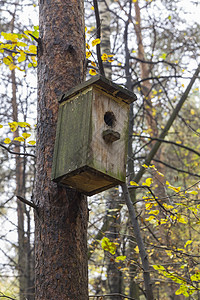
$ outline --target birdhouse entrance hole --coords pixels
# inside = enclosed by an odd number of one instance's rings
[[[104,116],[104,120],[106,124],[107,125],[111,127],[114,127],[116,120],[114,113],[110,111],[109,111],[105,113]]]

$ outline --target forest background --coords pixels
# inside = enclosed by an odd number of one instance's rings
[[[99,72],[100,63],[96,55],[96,47],[101,47],[101,56],[106,77],[136,93],[138,100],[131,106],[130,117],[127,169],[127,181],[131,197],[134,204],[145,248],[148,254],[152,286],[156,299],[200,299],[199,286],[200,277],[199,258],[199,180],[199,102],[199,80],[196,72],[194,85],[189,85],[199,64],[199,23],[194,16],[194,11],[199,9],[199,2],[190,0],[185,7],[182,1],[134,1],[99,1],[101,32],[100,36],[96,23],[94,5],[93,1],[85,1],[86,45],[86,55],[88,66],[87,77],[92,76]],[[35,150],[36,98],[36,48],[39,28],[37,22],[33,22],[33,14],[37,15],[37,5],[30,1],[1,1],[1,40],[0,44],[1,66],[1,103],[0,110],[1,138],[0,203],[1,239],[0,290],[3,295],[17,299],[34,299],[34,232],[32,208],[20,199],[34,199]],[[89,283],[90,298],[127,299],[145,299],[145,291],[142,264],[139,249],[120,186],[89,198],[90,217],[88,233]],[[180,111],[175,110],[177,103],[184,99],[184,104]],[[176,118],[170,125],[166,133],[166,125],[174,113]],[[189,86],[189,96],[183,99]],[[156,142],[160,147],[154,153]],[[189,6],[195,10],[190,11]],[[24,17],[23,11],[28,17]]]

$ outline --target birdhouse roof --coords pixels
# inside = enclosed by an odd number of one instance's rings
[[[133,92],[114,83],[103,76],[99,75],[97,75],[71,89],[62,95],[62,96],[59,100],[60,103],[67,100],[68,99],[75,96],[86,89],[93,86],[105,93],[115,98],[119,101],[120,100],[125,103],[129,104],[137,100],[136,96]]]

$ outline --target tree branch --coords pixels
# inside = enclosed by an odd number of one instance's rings
[[[154,140],[159,141],[163,143],[173,144],[174,145],[185,149],[196,154],[196,155],[200,156],[200,152],[197,151],[187,146],[185,146],[181,144],[179,144],[175,142],[162,139],[148,136],[145,136],[141,135],[143,136],[140,135],[134,134],[132,135],[136,137],[147,138],[153,141]]]
[[[35,204],[29,201],[18,195],[16,197],[22,202],[28,205],[37,210],[38,208]]]
[[[24,153],[16,152],[11,150],[2,144],[0,142],[0,147],[1,147],[8,151],[9,153],[17,155],[28,156],[35,158],[36,158],[36,156],[32,154]]]
[[[99,13],[98,5],[97,0],[93,0],[93,2],[95,13],[96,20],[97,34],[97,38],[101,39],[101,27]],[[101,57],[101,49],[100,44],[98,44],[96,45],[97,55],[98,63],[99,67],[99,71],[101,75],[105,76],[105,74],[103,64]]]
[[[111,293],[113,294],[108,294],[94,295],[89,295],[89,298],[96,298],[98,299],[100,297],[104,298],[105,297],[122,297],[126,299],[132,300],[136,300],[136,299],[120,293]]]
[[[13,300],[17,300],[11,297],[7,296],[1,292],[0,293],[0,298],[5,298]]]
[[[199,64],[196,70],[187,87],[181,98],[176,106],[167,122],[166,126],[165,127],[161,133],[157,142],[156,140],[156,142],[147,156],[144,162],[144,164],[149,165],[151,161],[157,152],[162,142],[160,140],[163,140],[166,136],[169,130],[178,114],[183,105],[186,100],[191,89],[195,81],[199,74],[200,70],[200,64]],[[137,183],[139,182],[145,171],[145,169],[142,165],[140,169],[133,180],[134,181]]]
[[[139,250],[140,256],[142,261],[143,271],[144,282],[146,293],[146,300],[150,300],[154,299],[153,294],[152,285],[150,277],[149,262],[147,253],[142,239],[139,225],[138,221],[133,204],[130,197],[127,185],[125,183],[121,185],[122,188],[125,201],[128,208],[130,218],[133,228],[135,237]]]
[[[170,165],[160,160],[153,158],[151,159],[154,161],[160,163],[171,169],[172,169],[178,172],[188,174],[188,175],[200,178],[200,175],[196,174],[197,173],[192,173],[188,171],[183,170]],[[143,157],[137,157],[135,158],[136,160],[145,159],[144,155]],[[133,186],[130,187],[133,188]],[[140,185],[139,187],[141,187]]]

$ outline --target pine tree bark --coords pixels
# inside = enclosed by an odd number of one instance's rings
[[[36,182],[35,201],[38,206],[38,210],[35,216],[35,223],[36,229],[35,233],[36,279],[36,295],[35,299],[57,299],[84,300],[88,299],[87,252],[87,227],[88,215],[87,200],[85,196],[78,192],[62,186],[51,181],[51,173],[56,127],[58,107],[58,98],[63,93],[78,84],[84,80],[85,47],[84,36],[84,23],[83,0],[46,1],[40,0],[39,8],[40,38],[38,48],[38,119],[37,126],[38,130],[37,137],[37,163]]]

